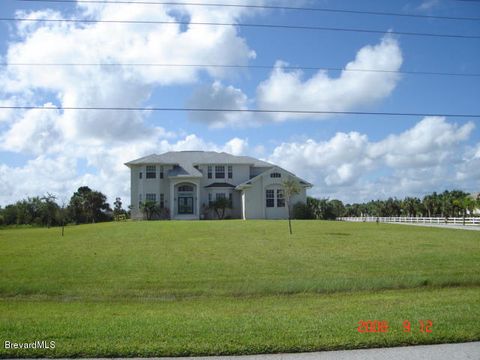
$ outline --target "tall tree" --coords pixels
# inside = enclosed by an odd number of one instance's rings
[[[298,184],[295,180],[290,178],[291,179],[284,180],[282,184],[284,192],[285,199],[287,206],[288,217],[289,231],[291,235],[292,233],[291,219],[292,203],[292,198],[299,193],[300,193],[300,188]]]
[[[48,195],[43,196],[41,199],[43,203],[42,208],[42,214],[45,222],[48,228],[51,226],[53,221],[54,221],[56,213],[58,212],[59,207],[57,203],[55,202],[56,198],[55,196],[49,193],[46,194]]]
[[[106,201],[106,196],[100,192],[91,190],[88,186],[82,186],[74,193],[70,200],[69,208],[72,217],[76,223],[85,223],[92,222],[92,223],[108,219],[108,214],[111,210],[109,205]]]

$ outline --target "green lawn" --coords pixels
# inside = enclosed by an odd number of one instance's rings
[[[0,229],[0,357],[135,356],[152,356],[281,352],[480,340],[480,232],[414,227],[400,225],[309,221],[294,221],[294,234],[290,236],[285,221],[231,221],[109,223],[68,227],[62,239],[59,229]],[[40,340],[56,341],[55,350],[9,350],[2,347],[5,340],[19,343]],[[357,328],[359,320],[387,320],[390,326],[387,333],[358,333]],[[418,321],[427,319],[433,322],[432,333],[420,333]],[[412,331],[404,334],[402,322],[407,319],[412,322]]]

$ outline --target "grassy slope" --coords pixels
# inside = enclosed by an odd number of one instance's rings
[[[281,221],[226,221],[222,222],[149,222],[97,224],[67,228],[65,239],[59,236],[59,229],[13,229],[0,231],[0,340],[23,341],[39,339],[57,340],[56,350],[8,351],[0,347],[0,356],[145,355],[165,355],[270,352],[471,340],[480,339],[478,324],[480,317],[478,234],[474,232],[404,226],[306,221],[294,221],[294,236],[288,236],[286,223]],[[385,319],[391,323],[389,334],[358,334],[355,329],[359,319]],[[434,333],[426,335],[416,331],[405,335],[400,328],[404,319],[415,321],[428,318],[434,321]]]

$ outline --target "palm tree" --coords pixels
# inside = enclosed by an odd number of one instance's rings
[[[294,195],[298,194],[300,192],[300,188],[297,182],[291,178],[286,180],[282,182],[284,193],[284,194],[287,206],[288,217],[289,229],[290,234],[292,234],[291,219],[291,201]]]
[[[466,196],[461,199],[456,199],[453,201],[454,205],[460,209],[462,213],[463,221],[463,225],[465,225],[465,220],[467,212],[468,211],[471,215],[475,209],[476,205],[476,201],[469,196]]]
[[[141,203],[140,206],[140,208],[147,220],[151,220],[156,211],[156,203],[155,201],[147,200],[146,201]]]

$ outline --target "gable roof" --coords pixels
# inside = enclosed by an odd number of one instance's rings
[[[235,187],[236,190],[241,190],[247,187],[249,187],[255,182],[267,173],[273,171],[273,170],[282,171],[297,179],[302,186],[309,188],[313,187],[313,184],[310,183],[306,181],[292,173],[278,166],[273,166],[273,168],[266,170],[254,177],[240,184]]]

